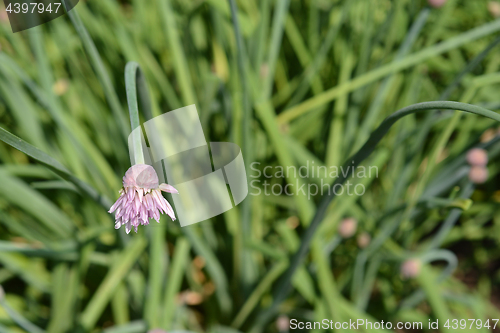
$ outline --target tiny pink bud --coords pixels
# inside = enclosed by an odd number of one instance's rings
[[[359,247],[360,248],[362,249],[367,247],[370,244],[371,240],[371,236],[366,232],[362,232],[357,238],[357,243]]]
[[[474,148],[474,149],[469,150],[466,157],[468,163],[473,166],[486,166],[488,162],[488,157],[487,152],[483,149],[478,148]]]
[[[268,64],[265,63],[261,65],[260,69],[259,74],[262,79],[266,78],[269,74],[269,68]]]
[[[8,15],[6,11],[2,9],[0,9],[0,21],[1,23],[6,22],[10,21],[9,20]]]
[[[431,7],[438,8],[442,7],[446,2],[446,0],[428,0],[428,2]]]
[[[290,328],[290,320],[286,315],[282,315],[278,317],[276,321],[276,326],[278,330],[278,332],[288,332]]]
[[[481,184],[485,182],[488,178],[488,171],[485,167],[481,166],[472,166],[469,172],[469,180],[476,184]]]
[[[500,17],[500,3],[496,1],[490,1],[488,4],[488,10],[493,17],[496,18]]]
[[[416,277],[419,275],[422,263],[419,259],[409,259],[404,262],[403,263],[400,268],[400,273],[402,277],[402,278],[407,279]]]
[[[344,218],[346,219],[342,220],[339,226],[338,231],[341,237],[345,238],[349,238],[351,237],[355,234],[357,227],[357,221],[353,218]]]

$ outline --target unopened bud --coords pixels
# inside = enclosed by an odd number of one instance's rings
[[[349,238],[351,237],[355,234],[357,227],[357,221],[353,218],[347,218],[343,220],[342,220],[339,226],[338,231],[341,237],[345,238]]]
[[[431,7],[438,8],[442,7],[446,2],[446,0],[428,0],[428,3]]]
[[[157,328],[155,329],[150,330],[146,333],[168,333],[168,332],[162,329],[159,329]]]
[[[400,273],[403,278],[408,279],[413,278],[418,276],[420,272],[422,263],[419,259],[410,259],[403,262],[403,263],[400,268]]]
[[[362,232],[357,238],[357,243],[359,247],[360,248],[362,249],[367,247],[370,244],[371,240],[371,236],[366,232]]]
[[[288,317],[284,315],[282,315],[278,317],[276,321],[276,326],[278,330],[278,332],[288,332],[290,328],[290,321]]]
[[[474,183],[476,184],[480,184],[485,183],[488,178],[488,171],[485,167],[481,166],[472,166],[469,172],[469,180]]]
[[[488,4],[488,10],[493,17],[496,18],[500,17],[500,3],[496,1],[490,1]]]
[[[466,156],[467,161],[470,165],[475,166],[486,166],[488,162],[488,157],[487,152],[483,149],[478,148],[474,148],[474,149],[469,150]]]

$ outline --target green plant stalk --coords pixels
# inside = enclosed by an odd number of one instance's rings
[[[8,304],[5,299],[5,295],[2,295],[1,299],[0,300],[0,306],[2,306],[12,320],[25,330],[30,333],[41,333],[46,332],[40,328],[32,323],[12,308]],[[4,292],[2,289],[2,293]]]
[[[161,298],[163,283],[163,278],[166,274],[167,266],[168,253],[166,249],[165,238],[167,218],[163,217],[160,224],[154,228],[149,228],[150,247],[149,252],[150,259],[149,266],[149,287],[147,291],[147,296],[145,304],[143,316],[148,323],[148,327],[153,328],[160,327],[161,323],[161,315],[160,311],[161,307]]]
[[[144,250],[146,246],[146,240],[139,236],[132,240],[120,255],[94,294],[92,298],[82,313],[80,320],[81,325],[88,330],[92,329],[94,327],[119,284],[125,277]]]
[[[375,148],[396,121],[408,115],[421,111],[436,109],[443,109],[458,110],[484,116],[495,120],[500,121],[500,115],[494,112],[478,106],[456,102],[444,101],[446,102],[427,102],[415,104],[399,110],[384,120],[381,124],[370,136],[367,141],[359,151],[345,162],[343,166],[344,170],[349,166],[355,168],[375,150]],[[330,191],[323,198],[310,225],[303,236],[299,250],[294,255],[290,261],[290,265],[278,284],[275,290],[273,304],[261,314],[257,321],[257,325],[261,325],[269,320],[273,316],[279,305],[287,296],[290,286],[290,282],[296,270],[302,263],[307,253],[316,230],[319,226],[331,202],[335,196],[334,191]],[[347,179],[344,175],[340,175],[332,186],[332,187],[338,184],[342,185]]]
[[[68,15],[75,28],[82,42],[91,63],[103,88],[107,100],[122,134],[124,140],[127,140],[128,134],[128,130],[122,108],[109,76],[95,45],[77,13],[76,7],[69,11],[66,10]],[[66,6],[63,0],[63,4],[66,9]]]
[[[268,68],[268,72],[263,82],[261,100],[266,100],[271,97],[277,61],[282,43],[282,39],[284,30],[284,23],[289,6],[291,0],[278,0],[276,3],[275,14],[274,12],[273,20],[270,44],[269,53],[267,61]]]
[[[355,90],[390,74],[395,73],[424,61],[430,58],[456,48],[469,42],[488,35],[500,30],[500,20],[496,20],[486,24],[443,42],[406,57],[397,62],[385,65],[352,80],[342,85],[334,87],[281,113],[278,117],[278,123],[286,123],[291,121],[301,115],[335,99],[341,95]]]
[[[205,240],[196,233],[196,229],[192,226],[182,227],[182,231],[188,239],[193,247],[196,253],[201,256],[206,260],[206,268],[213,280],[216,287],[215,293],[220,303],[221,310],[226,313],[230,311],[232,305],[232,301],[228,292],[228,282],[223,268],[217,257],[208,245]]]
[[[393,86],[395,79],[395,75],[393,74],[385,78],[377,92],[374,100],[371,104],[358,131],[358,134],[354,146],[354,151],[356,151],[365,141],[370,130],[374,127],[374,123],[379,119],[379,115],[390,91]],[[394,58],[393,63],[396,63],[402,59],[408,54],[426,23],[430,13],[430,8],[428,7],[421,10],[411,27]]]
[[[462,115],[461,113],[455,113],[444,129],[439,135],[436,143],[433,147],[427,162],[427,165],[423,174],[418,181],[416,188],[402,216],[402,223],[401,227],[403,231],[405,231],[410,228],[410,223],[409,219],[410,215],[422,194],[426,185],[430,178],[438,158],[444,149],[447,143],[458,123]],[[469,102],[476,91],[475,85],[473,86],[464,93],[463,102]]]
[[[170,0],[157,0],[156,3],[159,4],[160,12],[165,33],[167,37],[170,48],[173,55],[174,69],[180,87],[182,98],[182,102],[186,105],[197,104],[196,96],[194,92],[191,78],[186,60],[187,58],[183,52],[182,45],[180,41],[176,24],[176,18],[172,9],[171,6]]]
[[[307,93],[312,81],[316,76],[327,58],[328,53],[332,47],[341,28],[348,14],[351,7],[352,1],[347,1],[342,7],[340,17],[338,21],[339,22],[331,23],[328,31],[320,48],[317,52],[312,62],[304,72],[301,80],[296,91],[291,93],[292,97],[284,109],[288,109],[299,102]]]
[[[169,272],[164,297],[163,314],[161,326],[164,330],[169,330],[173,318],[175,313],[175,308],[176,296],[180,289],[185,268],[188,264],[190,245],[186,238],[180,237],[176,243],[174,254],[172,261],[171,269]]]
[[[284,272],[288,265],[288,261],[285,257],[285,260],[278,261],[261,280],[254,290],[247,299],[242,307],[236,316],[231,325],[232,327],[239,328],[245,321],[253,310],[257,305],[259,301],[267,290],[271,287],[272,283]]]
[[[115,292],[111,300],[111,306],[113,314],[113,318],[116,325],[122,325],[126,324],[130,321],[129,306],[129,297],[127,288],[125,283],[121,282],[117,287]]]
[[[439,249],[431,249],[420,257],[423,264],[430,263],[433,261],[438,261],[442,260],[447,262],[447,266],[435,280],[433,284],[438,285],[446,279],[451,276],[453,272],[458,265],[458,260],[455,254],[449,250]],[[419,289],[406,298],[401,302],[400,309],[409,309],[414,308],[421,302],[425,299],[425,293],[423,289]]]
[[[74,176],[60,163],[45,153],[2,128],[0,126],[0,140],[6,143],[36,160],[64,179],[72,183],[83,193],[98,203],[107,210],[112,204],[108,198],[100,194],[92,187],[88,184],[80,180]]]
[[[246,72],[247,58],[241,33],[238,19],[236,2],[233,0],[229,0],[231,11],[231,15],[236,39],[238,71],[240,79],[242,91],[242,105],[243,115],[241,124],[242,132],[242,150],[244,157],[245,169],[249,172],[251,163],[253,162],[253,141],[251,128],[253,120],[253,116],[248,88],[248,84]],[[253,260],[249,251],[243,248],[240,254],[242,271],[243,287],[248,288],[250,284],[254,282],[256,278],[256,272],[252,267]],[[252,196],[248,196],[242,203],[241,214],[242,227],[240,229],[242,239],[244,243],[251,238],[251,231],[250,224],[251,218]]]
[[[430,268],[425,265],[421,267],[421,271],[418,277],[418,281],[422,287],[427,297],[429,304],[439,320],[440,324],[439,330],[450,331],[443,326],[448,319],[453,319],[449,310],[439,289],[437,289],[434,281],[429,273]]]
[[[133,156],[134,154],[135,164],[145,164],[145,160],[142,142],[142,130],[136,130],[137,128],[141,129],[137,93],[138,90],[141,98],[141,102],[146,119],[152,119],[151,109],[151,105],[148,88],[143,74],[138,63],[134,62],[130,62],[126,64],[125,73],[125,78],[127,99],[129,110],[132,133],[132,141],[134,149]]]

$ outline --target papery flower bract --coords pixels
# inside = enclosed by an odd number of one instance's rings
[[[160,184],[156,172],[152,166],[143,164],[137,164],[128,169],[123,178],[123,188],[119,191],[120,196],[113,206],[110,208],[109,213],[115,212],[115,229],[119,229],[124,224],[128,235],[133,226],[136,232],[139,225],[149,225],[149,218],[154,218],[159,224],[160,213],[166,213],[175,221],[175,214],[170,204],[163,196],[161,191],[172,193],[179,193],[173,186],[164,183]]]

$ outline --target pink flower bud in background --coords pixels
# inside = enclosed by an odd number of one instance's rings
[[[500,3],[496,1],[490,1],[488,4],[488,10],[493,17],[496,18],[500,17]]]
[[[269,68],[268,64],[264,63],[265,64],[262,64],[260,68],[259,73],[260,78],[264,79],[265,78],[269,75]]]
[[[419,259],[409,259],[404,262],[403,263],[400,268],[400,273],[402,277],[402,278],[407,279],[413,278],[418,276],[420,272],[422,263]]]
[[[428,0],[428,3],[431,7],[438,8],[442,7],[446,2],[446,0]]]
[[[282,315],[278,317],[276,321],[276,326],[278,330],[278,332],[288,332],[290,328],[290,321],[289,317],[285,315]]]
[[[487,165],[488,161],[488,156],[486,151],[482,149],[478,148],[474,148],[474,149],[469,150],[466,157],[468,163],[472,166],[481,166],[483,167]]]
[[[339,226],[338,231],[341,237],[345,238],[349,238],[351,237],[355,234],[357,227],[357,221],[353,218],[347,218],[343,220],[342,220]]]
[[[168,333],[167,331],[160,329],[153,329],[151,330],[150,330],[146,333]]]
[[[7,12],[4,10],[0,10],[0,21],[1,23],[8,22],[9,20]]]
[[[469,172],[469,180],[476,184],[480,184],[485,183],[488,177],[488,171],[485,167],[481,166],[472,166]]]
[[[360,248],[362,249],[367,247],[370,244],[371,240],[371,236],[366,232],[362,232],[357,238],[357,243],[359,247]]]

